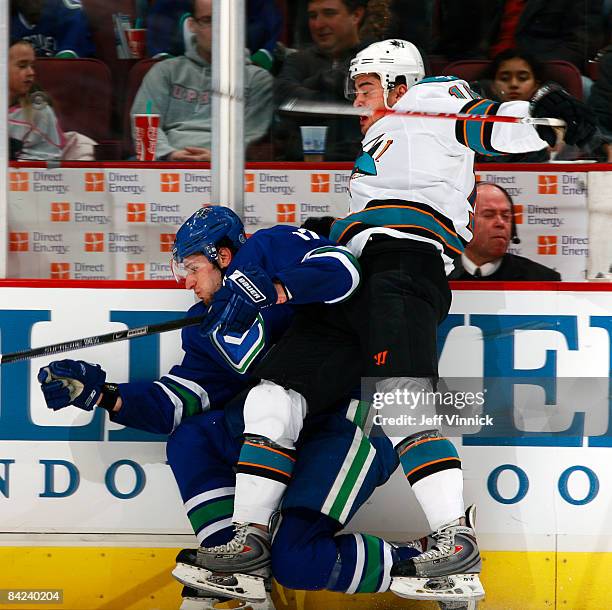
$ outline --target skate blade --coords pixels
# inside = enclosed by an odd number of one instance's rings
[[[185,597],[184,596],[179,610],[259,610],[260,604],[253,605],[252,603],[242,600],[222,600],[217,598]]]
[[[181,583],[186,586],[199,589],[201,583],[211,576],[212,572],[203,568],[198,568],[198,567],[182,563],[178,563],[172,572],[172,576]]]
[[[410,599],[425,600],[432,600],[440,602],[466,602],[475,601],[483,598],[485,593],[479,578],[478,574],[457,574],[455,575],[431,578],[393,577],[390,590],[398,596]]]
[[[206,570],[189,567],[183,571],[183,565],[179,564],[171,574],[180,582],[203,592],[230,598],[234,600],[256,603],[266,602],[267,598],[264,581],[262,577],[239,573],[233,574],[210,573]]]

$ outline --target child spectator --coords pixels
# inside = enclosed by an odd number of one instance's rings
[[[33,91],[35,73],[34,69],[35,55],[33,47],[28,41],[20,40],[10,46],[8,55],[9,71],[9,106],[8,113],[10,152],[10,160],[60,160],[65,143],[65,139],[55,114],[49,103],[46,95],[41,91]]]

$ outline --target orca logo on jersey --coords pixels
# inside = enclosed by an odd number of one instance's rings
[[[265,301],[266,299],[265,295],[256,287],[248,277],[238,270],[235,270],[229,278],[234,282],[248,295],[252,302],[257,303]]]

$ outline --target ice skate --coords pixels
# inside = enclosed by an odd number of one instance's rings
[[[395,563],[391,571],[392,581],[390,589],[399,596],[411,599],[432,600],[440,602],[466,602],[475,601],[484,597],[484,590],[480,581],[481,560],[474,532],[475,506],[470,506],[465,513],[465,526],[458,520],[441,528],[430,536],[436,541],[430,549],[411,559]]]
[[[177,555],[177,565],[172,574],[178,581],[191,588],[233,599],[255,602],[265,602],[267,598],[266,585],[270,579],[270,549],[269,534],[248,524],[235,524],[235,534],[233,539],[225,544],[212,547],[201,547],[197,549],[185,549]]]
[[[269,594],[264,602],[250,602],[229,598],[207,593],[185,586],[182,591],[182,604],[178,610],[274,610],[274,606]]]

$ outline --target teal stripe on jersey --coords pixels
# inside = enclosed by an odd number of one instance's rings
[[[455,76],[433,76],[431,77],[426,77],[415,83],[416,85],[420,84],[435,83],[441,83],[454,81],[458,80],[462,80]]]
[[[404,452],[400,455],[400,460],[403,470],[406,475],[415,469],[432,462],[449,458],[458,458],[458,454],[453,444],[447,438],[437,438],[408,446]]]
[[[471,149],[478,153],[490,156],[499,156],[503,153],[496,152],[487,147],[487,139],[485,133],[488,124],[484,122],[472,121],[465,121],[466,125],[467,146]],[[467,114],[487,115],[497,104],[489,100],[482,100],[467,110]]]
[[[290,478],[293,470],[295,460],[282,452],[282,450],[272,448],[262,445],[252,444],[245,442],[242,447],[238,462],[239,466],[247,464],[251,466],[262,467],[265,469],[272,469],[275,471],[279,471]]]
[[[421,227],[432,233],[432,239],[436,239],[458,253],[462,252],[464,247],[458,236],[451,233],[440,223],[429,214],[416,209],[410,209],[406,206],[385,206],[381,204],[381,208],[372,207],[353,214],[343,219],[338,220],[333,224],[332,239],[337,239],[346,228],[353,224],[363,223],[370,226],[388,227],[401,229],[407,225]]]

